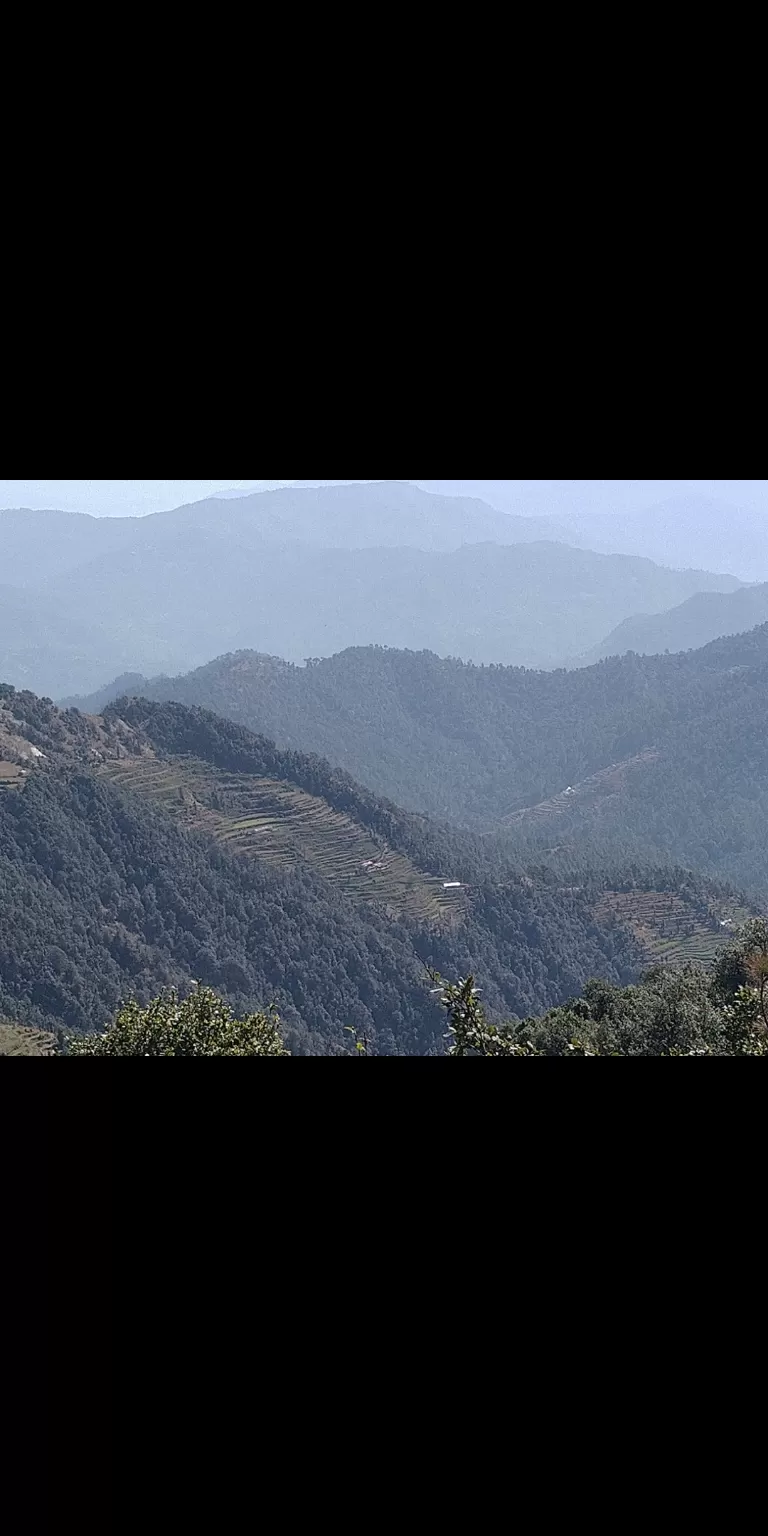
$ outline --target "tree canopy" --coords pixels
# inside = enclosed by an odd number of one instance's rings
[[[768,921],[760,919],[746,925],[737,943],[729,948],[712,973],[691,965],[675,970],[655,969],[640,984],[623,989],[600,980],[591,981],[580,997],[542,1017],[496,1027],[488,1021],[473,976],[453,985],[435,976],[435,993],[449,1017],[449,1056],[588,1056],[768,1056]]]
[[[150,1057],[181,1056],[290,1056],[281,1036],[276,1014],[257,1013],[238,1020],[231,1008],[209,988],[199,987],[183,1000],[173,991],[154,1000],[145,1009],[134,1001],[123,1007],[107,1031],[87,1036],[69,1036],[65,1053],[76,1056],[127,1056]]]
[[[579,997],[539,1018],[499,1024],[489,1021],[473,976],[452,984],[431,970],[432,996],[445,1012],[448,1026],[443,1053],[453,1058],[479,1057],[768,1056],[768,921],[756,920],[748,924],[711,973],[693,966],[652,972],[639,984],[624,989],[599,980],[590,982]],[[135,1001],[124,1006],[106,1032],[67,1038],[63,1053],[80,1056],[290,1056],[282,1037],[279,1018],[274,1010],[240,1018],[211,988],[199,987],[185,1000],[172,990],[143,1008]],[[377,1054],[366,1032],[346,1025],[343,1032],[352,1036],[346,1052],[367,1057]]]
[[[249,652],[222,657],[189,676],[141,685],[148,697],[203,707],[251,729],[266,732],[297,759],[294,768],[318,783],[320,759],[298,761],[300,753],[319,753],[348,771],[322,769],[339,803],[350,804],[353,774],[357,814],[383,816],[413,845],[434,835],[434,824],[419,831],[418,816],[395,815],[392,803],[437,821],[503,837],[508,852],[525,862],[565,843],[585,860],[666,859],[733,882],[764,900],[768,895],[768,866],[763,853],[768,837],[768,624],[684,655],[615,657],[583,670],[544,673],[503,666],[475,666],[436,655],[375,647],[353,649],[305,668]],[[177,730],[171,715],[151,715],[143,708],[151,729],[170,740]],[[365,796],[386,797],[386,809],[366,807]],[[486,859],[499,859],[486,838]],[[564,801],[569,786],[579,791]]]

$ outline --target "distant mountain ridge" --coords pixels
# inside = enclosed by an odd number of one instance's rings
[[[503,827],[528,861],[563,842],[580,857],[660,859],[663,855],[768,894],[768,623],[751,631],[681,655],[614,658],[580,670],[544,673],[504,667],[476,667],[424,653],[358,647],[305,668],[253,653],[229,655],[186,677],[139,684],[142,696],[204,707],[275,739],[284,748],[322,753],[370,788],[414,812],[485,832]],[[80,700],[80,707],[95,709],[103,699]]]
[[[155,549],[175,540],[180,530],[211,534],[252,544],[282,547],[299,544],[330,549],[401,548],[453,551],[468,543],[496,542],[510,544],[552,538],[546,519],[518,517],[500,512],[476,499],[432,496],[405,482],[385,481],[362,485],[280,489],[214,497],[148,516],[99,518],[77,513],[20,509],[0,510],[0,535],[3,551],[3,580],[12,586],[35,585],[59,572],[119,551]]]
[[[640,615],[626,620],[599,645],[580,659],[582,665],[591,665],[604,658],[633,651],[645,655],[661,654],[667,651],[674,653],[701,648],[717,639],[746,632],[768,621],[768,582],[751,587],[744,587],[731,594],[699,592],[671,611],[656,615]]]
[[[622,620],[639,611],[658,612],[675,606],[698,590],[735,591],[740,584],[735,577],[700,571],[668,571],[648,561],[598,554],[536,539],[539,524],[509,517],[475,501],[431,496],[405,483],[382,482],[369,485],[269,492],[228,501],[212,500],[139,519],[95,519],[67,514],[0,513],[5,581],[20,595],[6,604],[16,612],[0,629],[0,674],[35,691],[56,696],[91,692],[119,672],[180,674],[227,651],[253,649],[298,662],[373,643],[433,651],[477,661],[550,667],[595,645]]]
[[[549,538],[601,552],[639,556],[677,568],[695,566],[732,572],[747,583],[768,581],[768,482],[746,482],[743,503],[739,498],[740,482],[727,482],[731,499],[687,491],[659,495],[659,501],[632,505],[638,493],[632,482],[556,481],[418,481],[419,486],[444,494],[478,495],[493,506],[508,513],[538,517],[549,523]],[[615,496],[615,506],[607,510],[606,500]],[[676,482],[657,482],[670,488]]]
[[[632,514],[581,514],[557,517],[559,536],[589,548],[608,552],[639,555],[676,568],[689,565],[694,551],[697,562],[732,571],[747,583],[768,581],[768,514],[764,511],[743,508],[712,499],[688,496],[673,499]]]

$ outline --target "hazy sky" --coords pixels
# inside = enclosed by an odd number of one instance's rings
[[[225,489],[254,486],[260,488],[289,482],[241,481],[228,479],[206,480],[147,480],[135,479],[113,480],[0,480],[0,507],[27,506],[38,509],[56,509],[90,513],[94,515],[138,515],[171,508],[204,498]]]
[[[603,513],[631,512],[673,499],[693,497],[720,500],[739,506],[765,509],[768,502],[768,480],[681,479],[675,480],[489,480],[417,481],[426,489],[444,492],[457,492],[478,496],[506,510],[537,515],[596,512]]]
[[[413,482],[429,489],[480,496],[505,510],[560,515],[568,511],[631,511],[676,497],[696,496],[713,498],[744,506],[765,508],[768,504],[768,480],[588,480],[424,481]],[[56,508],[100,515],[139,515],[170,508],[230,489],[265,489],[280,485],[330,484],[343,482],[314,481],[221,479],[217,480],[0,480],[0,507]]]

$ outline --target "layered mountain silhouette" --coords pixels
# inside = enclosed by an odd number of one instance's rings
[[[574,516],[557,516],[558,536],[583,546],[607,552],[640,555],[673,567],[685,567],[692,563],[732,571],[747,582],[768,581],[768,516],[764,510],[744,508],[707,498],[686,497],[670,499],[656,506],[629,514],[581,513]]]
[[[624,621],[597,647],[581,659],[587,666],[603,658],[632,651],[649,655],[698,649],[719,638],[746,632],[768,621],[768,582],[751,587],[744,587],[732,594],[700,592],[669,612],[655,615],[639,615]]]
[[[630,554],[679,568],[693,566],[733,572],[746,582],[768,581],[768,509],[756,482],[744,482],[744,503],[738,499],[741,482],[729,483],[734,501],[698,494],[661,495],[657,503],[646,504],[647,482],[462,480],[458,481],[417,481],[422,488],[442,494],[477,495],[501,511],[545,520],[550,528],[545,537],[607,553]]]
[[[95,519],[62,513],[0,512],[3,581],[23,596],[8,599],[0,651],[0,676],[51,696],[91,691],[119,672],[174,673],[188,670],[227,650],[254,649],[297,661],[374,643],[434,651],[474,661],[552,667],[591,648],[625,619],[638,612],[663,612],[700,591],[733,592],[739,579],[698,570],[669,571],[645,560],[596,554],[540,539],[540,520],[516,519],[473,500],[432,496],[400,481],[367,485],[284,490],[226,500],[211,500],[141,519]]]
[[[223,657],[189,676],[135,684],[130,689],[148,698],[204,707],[276,739],[281,747],[329,756],[369,788],[417,812],[486,832],[500,831],[531,860],[565,847],[568,857],[606,862],[669,857],[768,896],[768,626],[680,655],[614,658],[582,670],[542,672],[500,667],[476,667],[430,654],[370,648],[352,650],[305,668],[251,653]],[[105,707],[107,691],[78,703],[86,712]]]

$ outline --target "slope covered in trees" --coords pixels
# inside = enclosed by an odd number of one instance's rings
[[[561,869],[605,866],[606,860],[653,862],[666,858],[706,875],[733,882],[762,905],[768,898],[768,747],[765,686],[745,686],[733,701],[723,700],[716,724],[725,735],[712,738],[705,721],[686,723],[656,756],[627,764],[614,793],[581,796],[579,790],[552,814],[552,802],[515,818],[509,827],[509,846],[521,860],[547,859]]]
[[[580,997],[538,1019],[495,1027],[489,1020],[472,976],[457,984],[444,984],[436,977],[441,1004],[449,1016],[450,1056],[534,1057],[539,1056],[671,1056],[768,1056],[768,921],[751,920],[709,973],[696,966],[650,972],[640,985],[622,989],[594,979]]]
[[[477,668],[431,655],[370,648],[350,651],[304,669],[251,653],[226,657],[190,676],[141,685],[146,694],[201,705],[276,737],[285,748],[317,751],[337,762],[373,791],[423,814],[480,831],[502,831],[519,858],[538,859],[559,847],[568,859],[597,867],[626,858],[656,862],[667,858],[763,894],[768,884],[768,629],[768,625],[688,654],[643,658],[631,654],[582,670],[546,674],[510,668]],[[485,844],[485,858],[496,859],[499,854]]]
[[[195,979],[217,988],[242,1017],[275,1001],[285,1022],[292,1052],[345,1053],[347,1027],[363,1032],[384,1055],[440,1052],[440,1020],[424,985],[425,963],[443,970],[482,970],[491,1014],[524,1017],[569,998],[596,972],[618,983],[639,974],[648,956],[641,938],[611,910],[597,915],[606,884],[600,877],[568,890],[550,869],[529,876],[496,848],[397,810],[321,760],[280,752],[269,742],[200,710],[134,700],[95,720],[5,687],[0,690],[0,755],[13,771],[0,791],[0,1013],[22,1025],[83,1031],[102,1027],[128,996],[144,1004],[166,987],[188,988]],[[412,864],[414,882],[433,880],[448,860],[468,889],[452,912],[416,917],[408,901],[381,903],[334,875],[321,875],[315,856],[263,857],[256,844],[243,854],[154,795],[150,780],[163,764],[199,772],[201,762],[235,779],[267,779],[310,795]],[[692,890],[690,921],[717,925]],[[121,785],[119,770],[144,766],[150,778]]]
[[[366,1031],[382,1053],[427,1053],[440,1038],[424,986],[423,963],[483,967],[493,1012],[524,1014],[571,995],[595,970],[620,980],[638,972],[643,958],[625,930],[596,924],[589,900],[515,882],[481,887],[465,917],[451,930],[391,918],[380,909],[357,904],[304,867],[287,874],[257,859],[239,860],[183,828],[142,799],[123,797],[111,786],[77,771],[61,775],[38,773],[0,799],[0,1011],[23,1024],[81,1030],[102,1026],[126,997],[146,1001],[166,986],[187,987],[196,978],[218,988],[244,1013],[276,1001],[288,1025],[290,1049],[321,1054],[343,1050],[346,1023]]]
[[[696,966],[652,971],[640,984],[624,989],[593,979],[581,995],[541,1018],[496,1025],[490,1020],[474,977],[448,984],[432,970],[432,992],[447,1015],[448,1057],[615,1057],[768,1056],[768,921],[750,921],[709,973]],[[64,1037],[60,1047],[66,1054],[98,1056],[288,1056],[277,1011],[240,1018],[209,988],[195,988],[185,1001],[173,991],[153,1000],[145,1009],[135,1002],[123,1007],[106,1031],[78,1037]],[[348,1025],[355,1055],[375,1055],[368,1035]]]

